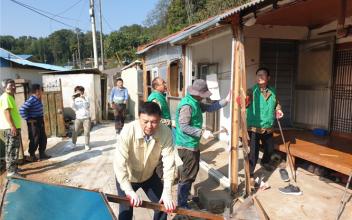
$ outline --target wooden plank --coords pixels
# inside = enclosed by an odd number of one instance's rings
[[[190,209],[176,208],[173,213],[181,215],[185,215],[199,218],[215,220],[224,220],[224,217],[220,215],[215,214],[208,212],[202,211],[198,211]],[[125,197],[122,197],[110,194],[105,194],[106,197],[109,202],[120,203],[122,203],[126,205],[130,205],[129,199]],[[147,201],[143,201],[141,206],[139,207],[150,209],[162,211],[166,212],[164,205]]]
[[[238,152],[239,130],[239,115],[240,111],[239,107],[236,102],[232,102],[232,109],[231,132],[232,130],[231,139],[231,190],[233,193],[237,192],[238,184]],[[232,96],[235,100],[239,95],[240,84],[239,81],[240,78],[239,65],[240,56],[239,51],[239,47],[240,45],[238,39],[238,24],[239,26],[238,18],[234,17],[233,16],[231,26],[232,28],[233,38],[237,40],[233,43],[232,48],[232,55],[233,59],[232,70]]]
[[[352,171],[352,148],[349,146],[352,146],[352,141],[348,139],[341,138],[335,137],[318,137],[313,135],[308,132],[300,131],[283,131],[286,138],[286,142],[290,141],[290,152],[293,157],[297,157],[317,164],[331,169],[344,174],[349,175]],[[274,140],[277,145],[275,147],[282,152],[286,152],[285,146],[282,143],[281,138],[276,132],[274,135]]]
[[[62,94],[61,92],[58,92],[54,93],[55,97],[56,111],[57,129],[57,135],[62,137],[65,136],[66,133],[65,126],[63,111],[63,101]]]
[[[260,218],[260,220],[268,220],[270,219],[266,212],[265,211],[262,205],[256,196],[253,196],[254,205],[255,205],[257,212]]]
[[[148,92],[147,77],[147,69],[145,63],[145,58],[143,55],[142,60],[143,76],[143,100],[146,101],[148,97]]]
[[[43,93],[42,98],[43,107],[44,113],[44,118],[45,130],[46,134],[48,137],[52,136],[50,121],[49,111],[48,100],[48,93]]]
[[[48,92],[48,97],[49,115],[50,121],[51,133],[53,136],[57,136],[57,126],[56,109],[55,98],[55,94],[54,92],[50,92],[49,94]]]

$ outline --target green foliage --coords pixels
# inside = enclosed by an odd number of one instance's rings
[[[136,51],[138,46],[146,43],[150,41],[150,37],[145,34],[145,28],[140,25],[122,26],[118,31],[113,32],[106,38],[105,43],[106,53],[108,57],[113,57],[121,64],[124,62],[132,62],[136,57]]]
[[[144,26],[138,25],[123,26],[119,30],[112,32],[108,36],[103,36],[106,57],[111,63],[107,66],[116,65],[120,65],[125,61],[130,62],[136,59],[136,53],[137,47],[180,30],[191,24],[196,23],[223,12],[228,9],[247,2],[249,0],[159,0],[153,9],[147,16],[144,22]],[[33,54],[32,60],[40,62],[61,65],[67,65],[70,61],[72,65],[73,56],[77,56],[79,49],[82,60],[93,57],[92,32],[83,33],[78,30],[78,32],[71,30],[63,29],[54,32],[47,37],[41,38],[36,38],[28,36],[23,36],[16,38],[12,36],[0,36],[0,46],[16,54]],[[99,32],[97,38],[98,55],[100,56]],[[78,49],[77,37],[79,40],[79,47]]]

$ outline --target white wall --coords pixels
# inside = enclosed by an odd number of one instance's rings
[[[0,70],[0,81],[4,80],[5,79],[10,78],[14,79],[19,78],[27,80],[29,80],[31,84],[42,84],[42,74],[38,72],[42,72],[46,70],[30,69],[15,68],[9,67],[1,67]]]
[[[142,72],[138,71],[137,72],[136,66],[133,66],[127,69],[126,69],[121,72],[121,77],[124,81],[124,85],[128,90],[129,95],[128,110],[129,113],[132,117],[137,118],[138,116],[138,112],[139,104],[138,106],[139,101],[138,96],[138,87],[140,83],[144,83],[142,81],[138,81],[138,74],[142,74]]]
[[[212,39],[203,43],[197,44],[192,46],[192,60],[193,68],[197,73],[198,64],[210,63],[208,64],[217,63],[218,65],[218,78],[220,94],[221,98],[225,98],[230,88],[231,84],[231,42],[232,40],[231,33],[230,33],[220,37]],[[231,127],[230,118],[230,105],[229,105],[220,110],[219,119],[219,126],[225,126],[229,131]],[[227,136],[224,134],[220,134],[220,140],[227,140]]]
[[[100,107],[99,103],[101,103],[100,77],[100,76],[92,74],[43,74],[43,85],[45,88],[47,84],[56,80],[61,79],[62,89],[63,100],[63,104],[64,108],[71,108],[72,100],[72,96],[74,93],[74,88],[79,85],[85,87],[85,94],[90,100],[90,112],[92,121],[96,123],[100,122],[101,118],[100,113],[101,115]]]

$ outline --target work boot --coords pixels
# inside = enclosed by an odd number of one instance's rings
[[[182,208],[190,209],[189,205],[188,204],[188,197],[190,193],[191,185],[191,183],[186,182],[184,183],[179,183],[178,186],[178,206]]]
[[[38,158],[34,155],[30,155],[26,160],[30,162],[34,162],[38,161]]]
[[[40,160],[43,160],[51,158],[51,156],[46,154],[47,153],[44,153],[40,154],[40,158],[39,156]]]

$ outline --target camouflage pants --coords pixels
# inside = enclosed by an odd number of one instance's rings
[[[10,129],[5,129],[7,130],[1,130],[0,146],[1,160],[0,166],[3,166],[3,161],[5,158],[6,164],[6,168],[8,172],[16,172],[17,170],[17,162],[20,145],[20,136],[21,130],[17,128],[17,135],[15,136],[11,135]]]

